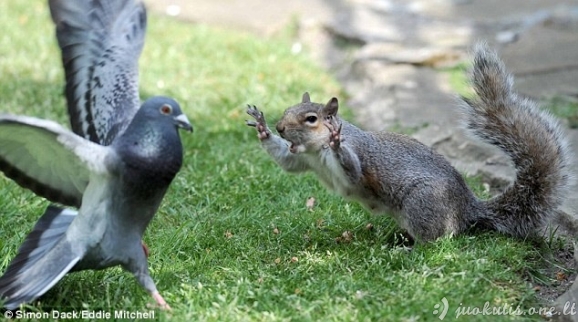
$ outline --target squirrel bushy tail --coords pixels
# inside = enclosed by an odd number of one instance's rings
[[[518,237],[526,237],[544,224],[546,220],[556,215],[557,210],[564,200],[570,180],[570,153],[558,121],[546,112],[540,110],[535,102],[517,95],[513,90],[513,79],[506,71],[504,65],[495,52],[489,49],[483,43],[475,47],[475,57],[472,80],[477,99],[464,99],[465,127],[476,137],[501,149],[512,159],[516,169],[516,180],[502,194],[483,202],[478,213],[474,215],[473,222],[480,226]]]

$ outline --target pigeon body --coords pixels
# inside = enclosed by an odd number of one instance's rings
[[[138,84],[138,58],[143,47],[146,24],[146,12],[142,2],[133,0],[48,0],[55,27],[66,78],[66,96],[72,132],[53,122],[22,116],[0,116],[0,170],[20,185],[53,202],[78,208],[78,211],[50,205],[23,243],[16,256],[0,279],[0,300],[6,308],[13,309],[22,303],[32,301],[47,291],[68,272],[86,269],[99,269],[119,265],[133,274],[161,307],[168,308],[148,272],[146,250],[141,243],[143,233],[156,212],[172,180],[182,165],[182,146],[178,132],[179,127],[191,131],[192,127],[176,101],[165,97],[152,97],[139,107]]]

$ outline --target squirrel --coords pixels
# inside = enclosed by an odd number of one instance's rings
[[[473,227],[497,231],[514,237],[525,238],[539,230],[547,221],[560,216],[558,209],[564,200],[570,177],[570,151],[558,121],[549,114],[539,109],[536,103],[515,93],[513,89],[513,79],[496,53],[484,44],[477,44],[474,49],[474,64],[471,79],[477,98],[462,98],[460,105],[466,130],[475,137],[499,148],[511,158],[516,169],[516,179],[502,194],[488,200],[478,199],[468,187],[460,174],[446,159],[431,148],[408,136],[394,133],[365,131],[338,117],[338,100],[334,97],[325,105],[311,102],[308,92],[304,94],[300,103],[287,109],[275,127],[280,137],[271,132],[261,111],[249,105],[247,111],[255,120],[247,121],[247,125],[256,127],[262,147],[285,171],[294,173],[312,171],[325,186],[346,198],[358,201],[373,213],[389,213],[402,228],[416,241],[431,241],[447,234],[459,234]]]

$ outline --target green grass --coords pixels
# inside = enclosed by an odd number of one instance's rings
[[[555,96],[557,97],[552,97],[545,100],[544,105],[556,116],[563,119],[567,120],[567,124],[570,128],[574,129],[578,128],[578,99],[562,96]]]
[[[461,63],[452,67],[440,68],[439,70],[447,75],[449,83],[452,89],[458,94],[465,97],[473,97],[474,92],[469,83],[468,79],[467,72],[471,67],[471,65],[467,63]]]
[[[483,307],[486,302],[493,306],[519,305],[524,309],[541,306],[533,292],[531,280],[554,285],[556,278],[547,271],[553,264],[551,254],[566,246],[558,243],[533,243],[515,240],[491,233],[443,238],[433,243],[417,245],[410,250],[401,243],[400,231],[388,216],[373,217],[356,204],[348,203],[324,190],[311,175],[292,176],[282,172],[261,149],[254,130],[244,125],[246,104],[255,104],[264,110],[272,125],[287,106],[297,103],[304,91],[310,91],[314,100],[323,102],[332,96],[344,97],[337,83],[304,54],[294,55],[286,38],[262,39],[246,34],[181,23],[151,14],[147,41],[141,61],[141,91],[143,98],[160,94],[176,97],[196,128],[193,134],[182,133],[186,153],[184,166],[172,185],[157,215],[146,233],[145,240],[152,252],[149,267],[159,289],[174,310],[170,313],[155,311],[155,319],[182,321],[384,321],[439,320],[432,312],[445,296],[449,303],[448,320],[452,320],[459,305]],[[4,1],[0,2],[0,102],[2,111],[51,119],[67,125],[60,59],[45,1]],[[24,307],[26,311],[50,310],[115,310],[146,311],[151,299],[131,275],[117,268],[69,274],[37,302]],[[4,178],[0,183],[0,237],[0,271],[4,271],[25,236],[48,203]],[[516,320],[520,317],[477,315],[467,320]],[[306,207],[306,199],[314,196],[316,203],[312,210]],[[472,185],[481,192],[481,182],[473,180]],[[340,238],[347,231],[353,238]]]

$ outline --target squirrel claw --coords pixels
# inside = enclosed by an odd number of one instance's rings
[[[340,135],[342,127],[342,123],[337,124],[336,120],[334,117],[330,117],[324,121],[324,125],[330,130],[329,145],[331,148],[335,150],[339,148],[341,140],[341,135]]]
[[[257,120],[259,121],[260,118],[263,118],[263,113],[257,109],[258,108],[254,105],[247,105],[247,114],[251,115],[253,117]]]
[[[263,112],[259,111],[256,106],[252,105],[247,105],[247,113],[256,120],[246,120],[246,125],[251,126],[256,128],[258,133],[258,138],[261,140],[268,138],[270,134],[270,131],[267,126]]]

